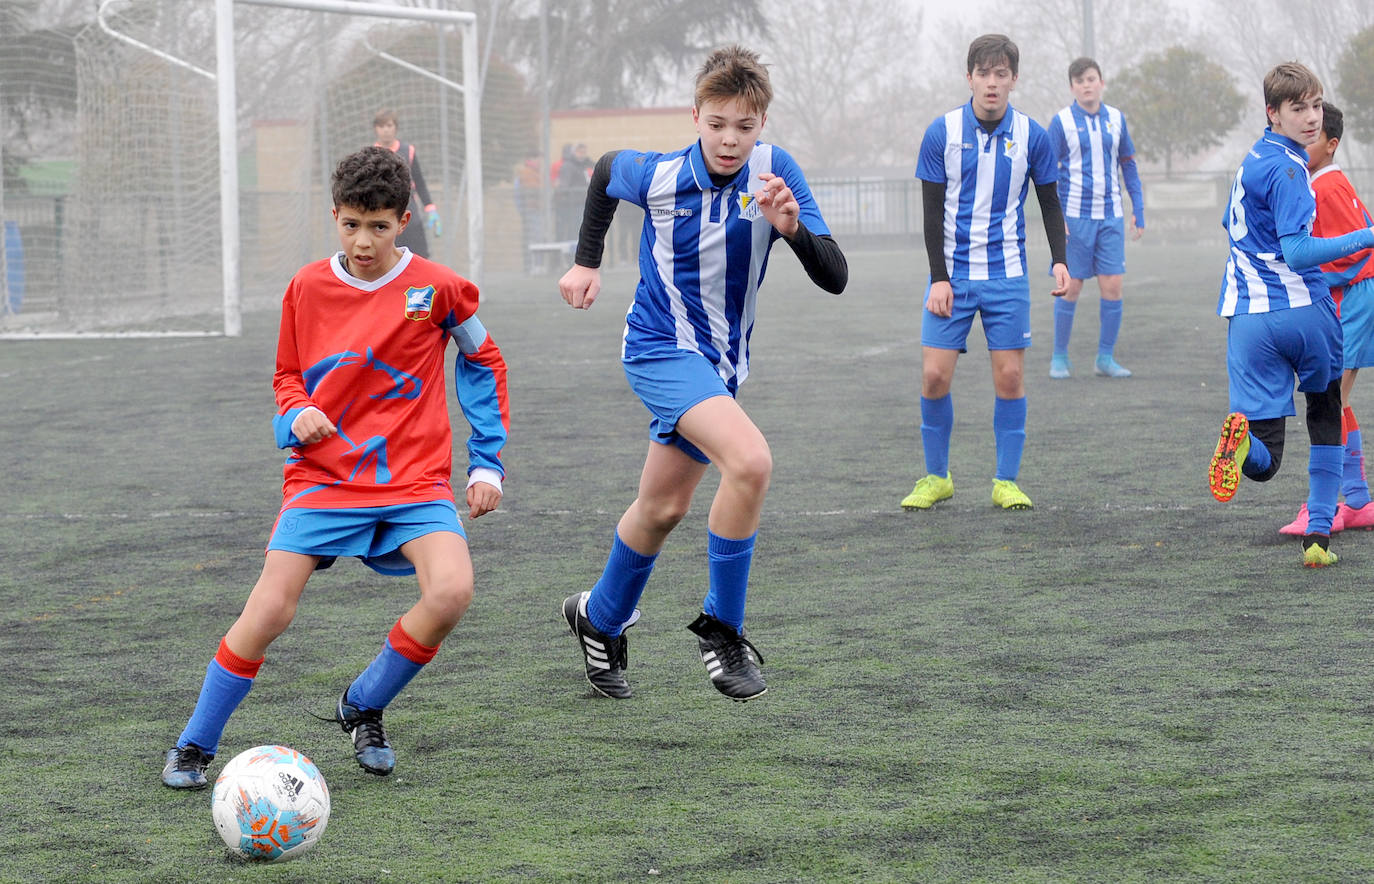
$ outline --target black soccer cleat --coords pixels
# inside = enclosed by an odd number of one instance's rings
[[[562,607],[563,616],[571,631],[578,641],[584,656],[586,680],[599,695],[615,699],[625,699],[633,696],[624,672],[628,668],[627,642],[623,631],[638,621],[639,613],[637,608],[619,636],[613,638],[607,636],[592,625],[587,617],[586,608],[589,591],[566,597]]]
[[[737,633],[731,626],[708,614],[703,613],[687,628],[698,636],[701,657],[712,683],[720,692],[737,701],[743,702],[761,696],[768,689],[759,668],[764,660],[755,647],[746,638],[742,629]]]
[[[197,746],[189,744],[185,746],[174,746],[166,752],[166,762],[160,778],[165,786],[176,789],[196,790],[205,788],[209,783],[205,773],[209,763],[215,758],[214,754],[206,752]]]
[[[386,738],[382,720],[382,709],[360,709],[347,701],[348,688],[345,688],[338,701],[334,719],[352,740],[358,764],[367,772],[380,776],[386,776],[393,771],[395,764],[395,755]]]

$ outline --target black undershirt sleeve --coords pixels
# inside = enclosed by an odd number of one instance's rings
[[[584,207],[584,212],[575,254],[575,265],[591,268],[599,268],[602,260],[605,238],[613,219],[619,201],[608,195],[607,188],[610,180],[612,163],[619,151],[611,151],[603,155],[594,167],[587,191]]]
[[[922,180],[923,217],[923,232],[929,267],[931,283],[948,281],[949,277],[944,254],[944,206],[946,191],[946,184]]]
[[[1036,191],[1042,213],[1053,264],[1066,264],[1066,237],[1065,224],[1055,182],[1036,185]]]
[[[846,287],[848,275],[847,261],[837,242],[829,235],[815,235],[799,220],[797,230],[792,239],[784,238],[797,256],[810,279],[822,289],[833,294],[841,294]]]

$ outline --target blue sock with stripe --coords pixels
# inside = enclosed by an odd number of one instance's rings
[[[1100,333],[1098,349],[1098,356],[1112,356],[1118,338],[1123,314],[1123,302],[1119,300],[1113,300],[1101,299],[1100,304]]]
[[[1341,484],[1344,449],[1341,445],[1311,445],[1309,460],[1309,491],[1308,506],[1309,524],[1308,533],[1329,534],[1336,509],[1336,503]]]
[[[1348,506],[1358,509],[1370,503],[1371,499],[1366,477],[1362,445],[1362,436],[1351,409],[1345,408],[1347,422],[1354,427],[1346,431],[1344,450],[1342,492]]]
[[[404,631],[399,618],[388,636],[379,654],[349,686],[346,696],[348,702],[360,709],[384,709],[437,653],[439,646],[423,646]]]
[[[1026,435],[1027,401],[1024,396],[1016,399],[995,398],[993,422],[997,462],[996,479],[1013,481],[1018,477]]]
[[[709,590],[703,606],[704,612],[730,625],[738,632],[743,626],[748,581],[757,534],[741,539],[727,539],[708,531],[708,550]]]
[[[921,398],[921,431],[926,469],[929,474],[943,477],[948,476],[949,449],[954,417],[951,393],[937,399]]]
[[[617,637],[635,609],[653,569],[657,554],[645,556],[624,544],[616,531],[613,545],[602,575],[592,589],[587,604],[587,618],[595,628],[609,637]]]
[[[230,652],[222,639],[218,653],[209,663],[196,706],[177,742],[178,746],[195,745],[212,755],[217,753],[220,738],[229,718],[251,689],[258,669],[263,660],[246,661]],[[229,667],[239,670],[239,674],[230,671]]]
[[[1057,355],[1067,355],[1076,309],[1076,302],[1061,297],[1054,300],[1053,317],[1054,329],[1052,354]]]

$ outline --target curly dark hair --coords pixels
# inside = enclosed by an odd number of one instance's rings
[[[383,209],[393,209],[399,219],[407,209],[411,196],[411,179],[407,163],[392,150],[370,145],[350,155],[339,162],[332,176],[331,185],[332,198],[335,207],[348,207],[367,212]]]

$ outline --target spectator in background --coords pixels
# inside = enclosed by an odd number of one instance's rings
[[[373,124],[376,135],[375,146],[383,147],[399,154],[408,163],[411,179],[412,193],[410,205],[411,220],[397,237],[396,245],[406,247],[419,256],[429,259],[429,251],[424,229],[428,228],[436,238],[441,235],[442,229],[439,214],[424,180],[414,145],[403,142],[397,138],[398,124],[398,113],[390,108],[383,108],[376,113]]]

